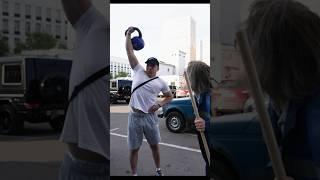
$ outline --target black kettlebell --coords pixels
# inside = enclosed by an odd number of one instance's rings
[[[134,31],[135,30],[138,32],[139,36],[136,36],[131,39],[132,45],[133,45],[133,49],[137,51],[143,49],[145,44],[144,45],[144,40],[142,38],[142,34],[140,30],[138,28],[134,27]],[[125,36],[127,34],[128,28],[125,32]]]

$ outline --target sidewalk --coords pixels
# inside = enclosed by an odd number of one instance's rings
[[[58,180],[58,175],[61,162],[30,162],[18,162],[14,161],[16,162],[0,162],[0,168],[1,180]]]
[[[60,167],[66,147],[63,143],[59,142],[56,140],[32,140],[34,141],[6,142],[0,142],[0,179],[3,180],[58,180],[58,175]]]

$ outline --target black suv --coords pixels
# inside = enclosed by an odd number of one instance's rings
[[[25,121],[34,123],[43,122],[49,122],[52,128],[60,131],[63,126],[65,115],[65,111],[68,101],[68,85],[72,62],[70,59],[63,59],[54,57],[34,56],[16,56],[12,57],[4,57],[0,58],[0,77],[0,134],[6,134],[19,132],[23,127]]]
[[[176,86],[172,85],[169,85],[169,87],[174,98],[176,98],[176,88],[177,90]]]
[[[132,80],[124,79],[111,79],[110,82],[110,102],[115,104],[119,101],[117,100],[125,100],[127,104],[128,103],[130,102],[131,94]]]

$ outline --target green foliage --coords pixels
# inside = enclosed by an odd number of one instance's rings
[[[9,52],[9,47],[7,41],[5,39],[0,37],[0,58],[2,56],[6,56]]]
[[[128,73],[127,72],[123,72],[121,71],[117,74],[116,74],[114,78],[121,77],[127,77],[128,75]]]
[[[36,32],[35,33],[31,33],[27,34],[26,42],[25,43],[25,47],[27,50],[38,49],[51,49],[55,47],[57,43],[57,39],[56,39],[51,35],[46,33]]]

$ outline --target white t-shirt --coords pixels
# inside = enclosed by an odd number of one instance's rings
[[[110,160],[110,138],[109,129],[110,129],[108,100],[107,93],[108,84],[105,78],[100,78],[83,89],[73,101],[69,105],[63,130],[61,135],[60,140],[67,143],[77,143],[80,148],[86,149],[101,154]],[[79,19],[74,26],[76,33],[76,44],[69,84],[69,98],[73,91],[74,87],[93,74],[109,64],[109,58],[108,53],[109,49],[107,36],[108,34],[107,22],[101,14],[92,6],[91,6]]]
[[[156,104],[157,98],[157,97],[160,92],[165,93],[169,92],[170,90],[166,82],[160,78],[151,81],[138,88],[131,96],[129,106],[133,107],[142,111],[146,113],[148,113],[148,111],[151,106]],[[132,85],[132,90],[139,85],[144,82],[153,78],[149,78],[145,72],[144,68],[141,64],[137,64],[135,68],[133,69],[134,73]]]

